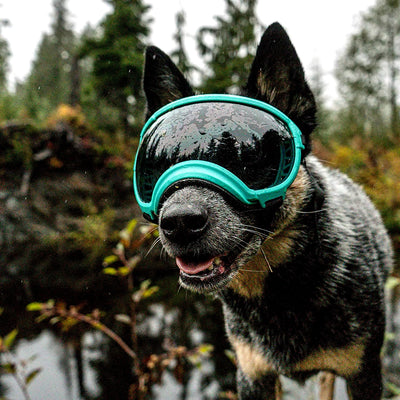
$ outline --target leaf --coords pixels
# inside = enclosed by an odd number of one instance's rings
[[[112,276],[118,275],[118,273],[117,269],[110,267],[108,267],[103,269],[103,273],[109,275],[114,275]]]
[[[400,278],[392,276],[390,276],[387,280],[385,286],[388,291],[390,291],[394,289],[400,285]]]
[[[29,311],[41,311],[43,308],[43,303],[35,302],[31,302],[33,303],[28,304],[26,308],[28,312]]]
[[[49,321],[50,324],[54,325],[61,321],[62,319],[62,317],[57,316],[52,318]]]
[[[400,388],[396,385],[390,382],[387,382],[386,384],[389,391],[393,394],[397,396],[400,395]]]
[[[17,329],[13,329],[9,334],[8,333],[4,339],[4,345],[8,350],[12,346],[18,334],[18,330]]]
[[[131,268],[127,267],[123,266],[125,267],[122,267],[118,268],[118,272],[117,270],[118,275],[123,276],[127,276],[131,272]]]
[[[103,261],[103,266],[106,267],[118,261],[120,259],[115,255],[109,255],[111,256],[107,256]]]
[[[151,280],[149,279],[146,280],[142,282],[141,282],[140,286],[140,290],[145,290],[149,288],[151,284]]]
[[[203,344],[199,346],[197,350],[199,354],[205,355],[209,355],[214,349],[214,346],[210,344]]]
[[[4,308],[2,307],[0,307],[0,315],[2,315],[4,311]]]
[[[53,308],[55,305],[55,300],[51,299],[47,301],[46,306],[48,308]]]
[[[38,323],[39,323],[49,318],[49,316],[45,314],[43,314],[39,315],[36,319],[35,317],[35,322]]]
[[[97,321],[90,324],[94,327],[94,328],[99,330],[102,331],[103,331],[103,324],[101,322],[97,322]]]
[[[198,369],[201,369],[201,363],[200,359],[199,354],[190,354],[192,355],[188,355],[187,358],[190,363]]]
[[[65,332],[70,330],[71,328],[79,323],[79,321],[73,318],[69,317],[68,317],[61,322],[62,326],[62,330]]]
[[[30,372],[25,378],[25,384],[28,385],[29,385],[36,376],[41,372],[42,368],[39,367]]]
[[[132,219],[128,224],[126,228],[125,228],[128,233],[132,233],[136,226],[138,221],[136,219]]]
[[[115,320],[117,320],[117,321],[125,324],[130,325],[132,321],[130,317],[128,315],[124,314],[116,314],[115,316]]]
[[[159,291],[159,287],[157,286],[153,286],[143,292],[142,295],[142,299],[148,298]]]
[[[231,350],[225,350],[225,352],[224,352],[228,359],[235,365],[236,365],[236,358],[235,353]]]
[[[15,374],[16,372],[16,365],[13,363],[7,363],[3,364],[0,364],[0,368],[6,373]]]

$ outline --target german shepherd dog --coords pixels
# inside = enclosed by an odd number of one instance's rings
[[[328,371],[345,378],[353,400],[377,400],[381,398],[382,385],[380,352],[384,336],[385,323],[384,282],[392,266],[392,251],[390,241],[379,214],[361,188],[341,173],[324,167],[312,154],[310,135],[316,125],[316,105],[297,54],[286,32],[277,22],[267,28],[260,42],[242,95],[271,104],[289,116],[301,130],[306,142],[301,167],[284,200],[270,203],[266,208],[252,207],[234,201],[224,193],[200,183],[181,186],[163,198],[158,220],[162,245],[171,257],[176,258],[180,274],[180,284],[187,289],[199,292],[212,292],[222,302],[227,334],[237,358],[237,387],[239,400],[274,399],[278,375],[282,375],[301,381],[320,371]],[[147,99],[148,117],[169,102],[195,94],[190,85],[168,56],[156,47],[149,47],[146,52],[143,86]],[[206,261],[211,266],[205,271],[202,266]]]

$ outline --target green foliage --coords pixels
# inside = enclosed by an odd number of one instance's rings
[[[54,13],[51,28],[51,32],[43,35],[27,81],[25,85],[25,99],[24,103],[27,110],[28,115],[39,121],[43,121],[49,114],[53,110],[61,103],[68,103],[70,99],[71,87],[71,80],[70,76],[72,68],[73,55],[76,41],[75,35],[69,24],[68,19],[69,15],[65,5],[66,0],[53,0],[53,5]]]
[[[186,21],[186,17],[183,10],[176,14],[175,21],[176,19],[176,27],[177,29],[174,35],[174,40],[176,41],[177,47],[171,54],[171,56],[182,73],[186,76],[190,76],[191,72],[199,70],[195,67],[189,62],[185,47],[184,42],[185,37],[184,28]]]
[[[112,12],[106,16],[101,25],[102,31],[99,37],[87,38],[82,45],[80,53],[81,57],[90,56],[93,64],[92,77],[93,87],[98,98],[104,98],[110,106],[114,107],[119,111],[120,126],[125,132],[130,131],[132,119],[137,123],[143,110],[143,98],[141,92],[141,74],[143,62],[144,42],[149,32],[148,26],[150,21],[145,16],[149,8],[140,0],[107,0],[113,7]],[[133,110],[132,104],[136,105]]]
[[[108,242],[111,238],[112,230],[112,226],[115,216],[115,212],[110,209],[104,209],[104,210],[95,214],[85,216],[82,220],[78,230],[67,233],[63,239],[63,241],[65,238],[71,247],[81,250],[85,253],[86,258],[90,264],[104,254],[108,246]]]
[[[233,93],[237,93],[239,89],[246,81],[256,49],[262,27],[256,16],[255,12],[256,0],[250,0],[246,2],[235,0],[226,0],[226,6],[227,10],[225,16],[219,16],[215,18],[217,25],[214,27],[204,27],[200,29],[197,38],[198,46],[201,54],[205,59],[208,69],[201,86],[201,90],[207,93],[221,93],[226,92]]]
[[[0,19],[0,93],[5,90],[7,82],[8,65],[8,61],[10,54],[8,43],[3,37],[1,33],[1,30],[2,26],[6,26],[10,23],[8,21],[4,19]]]
[[[30,363],[36,357],[32,357],[28,360],[21,360],[12,354],[11,350],[16,340],[18,333],[18,329],[14,329],[4,337],[0,337],[0,374],[8,374],[12,376],[22,393],[25,400],[30,400],[30,396],[28,392],[28,386],[36,377],[41,372],[41,368],[30,369]]]
[[[399,92],[398,94],[400,55],[398,49],[400,38],[400,6],[398,0],[378,0],[376,4],[366,12],[362,14],[358,29],[350,38],[348,45],[338,61],[336,69],[336,75],[339,85],[339,89],[345,105],[342,111],[343,125],[350,128],[350,132],[359,134],[363,132],[364,136],[373,138],[382,134],[382,130],[389,131],[390,136],[400,138],[400,125],[398,104],[399,100]]]
[[[329,162],[332,166],[340,169],[360,184],[371,198],[380,211],[394,243],[395,249],[399,255],[400,245],[400,145],[396,144],[390,148],[383,146],[377,146],[375,142],[358,137],[351,140],[349,144],[342,144],[332,143],[330,152],[325,150],[320,157]]]
[[[167,369],[171,372],[178,382],[183,383],[186,372],[185,366],[190,363],[200,368],[203,360],[208,357],[213,350],[213,345],[203,344],[190,350],[183,346],[175,346],[168,342],[164,345],[165,352],[158,354],[147,354],[143,357],[139,357],[138,350],[137,323],[137,310],[139,305],[143,306],[143,301],[152,298],[159,290],[157,286],[152,286],[150,280],[146,280],[140,283],[139,288],[135,288],[133,271],[138,263],[142,258],[143,248],[147,241],[155,236],[154,225],[139,226],[135,219],[130,221],[120,234],[120,240],[114,248],[114,254],[105,258],[104,263],[104,272],[108,273],[112,270],[111,275],[116,275],[122,283],[127,285],[128,293],[128,314],[119,313],[114,316],[115,320],[129,326],[131,330],[131,346],[126,342],[114,331],[102,322],[103,313],[96,309],[89,313],[82,312],[83,306],[69,306],[62,302],[55,302],[51,300],[46,303],[33,302],[26,307],[30,311],[40,312],[37,322],[47,321],[51,324],[58,326],[64,331],[68,331],[75,327],[84,323],[108,336],[112,340],[131,358],[133,366],[133,382],[141,382],[139,385],[132,383],[128,389],[133,398],[144,399],[146,395],[154,384],[160,382],[164,373]],[[109,265],[116,265],[115,269]]]

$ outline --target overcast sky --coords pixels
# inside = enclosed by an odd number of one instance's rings
[[[257,9],[258,17],[265,26],[277,20],[285,27],[298,52],[307,73],[314,59],[318,59],[323,69],[328,92],[334,92],[332,74],[337,54],[345,47],[348,36],[353,32],[360,12],[375,4],[376,0],[338,0],[334,1],[312,0],[274,0],[259,0]],[[48,31],[52,10],[52,0],[0,0],[0,18],[10,20],[11,26],[2,29],[2,33],[8,41],[12,55],[10,61],[11,70],[10,75],[11,81],[24,79],[28,73],[42,33]],[[154,18],[150,42],[167,52],[174,48],[172,36],[175,32],[175,13],[183,8],[187,18],[186,32],[193,36],[199,27],[214,24],[214,16],[224,13],[224,0],[147,0],[146,3],[152,5],[149,15]],[[111,8],[102,0],[67,0],[67,5],[71,15],[71,20],[76,31],[80,32],[88,22],[95,26]],[[186,43],[187,50],[196,61],[196,46],[194,40],[189,38]]]

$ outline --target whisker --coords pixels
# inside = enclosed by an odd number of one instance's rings
[[[243,248],[247,247],[248,243],[244,240],[239,237],[231,235],[227,240],[236,245],[239,247]]]
[[[313,214],[327,211],[326,207],[325,209],[316,210],[310,211],[295,211],[299,214]]]
[[[241,228],[241,232],[245,232],[253,234],[260,237],[264,239],[268,238],[270,235],[260,232],[256,230],[253,230],[249,228]]]
[[[243,268],[239,268],[239,271],[247,272],[258,273],[265,273],[265,271],[255,270],[245,269]]]
[[[273,232],[269,230],[259,227],[251,225],[248,225],[239,223],[237,224],[232,224],[233,227],[246,229],[250,229],[253,231],[255,231],[266,234],[272,234]]]
[[[266,262],[271,273],[273,272],[272,269],[272,268],[263,249],[261,248],[263,247],[260,247],[260,251],[261,251]]]
[[[156,246],[156,245],[160,244],[161,240],[159,236],[158,238],[156,238],[145,255],[144,258],[146,258],[150,253]]]
[[[179,294],[181,289],[182,289],[182,285],[179,283],[177,291],[177,294]]]

